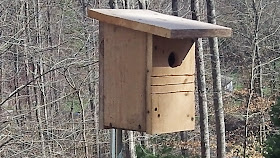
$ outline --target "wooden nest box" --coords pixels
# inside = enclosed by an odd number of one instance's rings
[[[200,37],[227,37],[231,35],[231,29],[226,27],[195,21],[173,16],[166,15],[147,10],[99,9],[88,10],[89,17],[99,20],[100,42],[99,66],[100,76],[100,86],[99,90],[100,96],[100,126],[106,128],[116,128],[140,131],[144,131],[150,134],[154,134],[174,132],[194,129],[195,125],[195,46],[194,41]]]

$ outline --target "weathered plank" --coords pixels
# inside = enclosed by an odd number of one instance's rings
[[[153,35],[148,33],[147,34],[147,46],[146,51],[147,61],[146,66],[147,70],[146,79],[146,108],[146,129],[147,133],[151,133],[152,129],[152,119],[153,119],[151,114],[152,112],[152,97],[151,95],[152,91],[151,87],[152,77],[151,79],[152,73],[152,69],[153,51]]]
[[[105,23],[103,26],[104,32],[104,64],[103,73],[104,117],[104,125],[108,127],[120,128],[133,130],[144,131],[146,130],[146,98],[145,94],[146,90],[146,53],[147,34],[143,32],[133,30]]]
[[[124,27],[140,31],[145,32],[164,37],[169,38],[189,38],[210,37],[230,37],[232,32],[231,28],[220,26],[188,19],[163,14],[148,10],[112,9],[89,9],[88,12],[88,16],[104,22]]]
[[[195,104],[194,95],[195,85],[194,83],[195,79],[194,75],[195,71],[195,61],[194,57],[195,53],[195,49],[194,42],[190,39],[169,39],[157,36],[154,36],[153,41],[153,57],[152,82],[152,89],[151,93],[152,97],[152,109],[150,113],[151,117],[152,127],[148,132],[153,134],[157,133],[164,133],[194,129],[195,121],[194,123],[195,113]],[[173,52],[172,61],[170,57]]]

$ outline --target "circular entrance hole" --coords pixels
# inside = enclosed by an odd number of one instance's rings
[[[175,65],[176,61],[176,57],[174,52],[171,52],[168,58],[168,62],[169,66],[173,68],[176,67],[176,63]]]

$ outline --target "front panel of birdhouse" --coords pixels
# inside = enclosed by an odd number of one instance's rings
[[[174,132],[194,129],[194,78],[194,42],[190,39],[170,39],[110,24],[105,23],[100,25],[101,34],[100,69],[100,90],[101,126],[108,128],[116,128],[141,131],[145,131],[151,134]]]
[[[153,35],[152,62],[151,85],[151,104],[147,118],[151,124],[147,123],[147,129],[148,133],[164,133],[181,131],[194,129],[195,121],[194,122],[195,114],[195,101],[194,97],[195,83],[194,85],[195,77],[194,75],[195,71],[195,47],[192,39],[169,39]]]

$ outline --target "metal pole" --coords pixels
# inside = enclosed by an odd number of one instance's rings
[[[111,138],[110,142],[111,146],[111,158],[122,158],[122,130],[120,129],[111,129]]]

